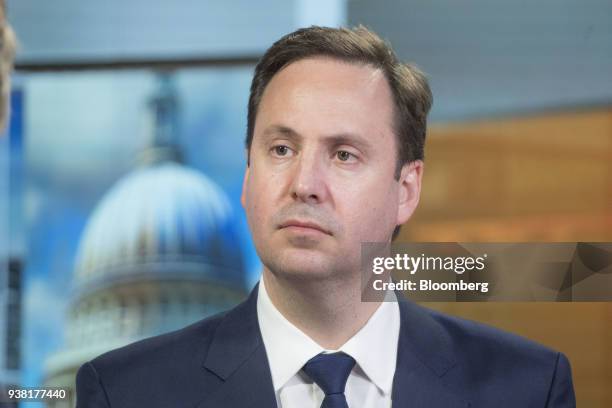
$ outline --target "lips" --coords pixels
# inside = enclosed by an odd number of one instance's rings
[[[307,221],[293,220],[289,220],[282,223],[279,228],[281,229],[294,227],[307,230],[308,229],[315,230],[331,236],[331,232],[326,229],[318,224],[313,222]]]

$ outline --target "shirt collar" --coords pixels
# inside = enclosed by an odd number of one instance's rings
[[[386,395],[391,394],[396,365],[398,341],[399,340],[400,322],[399,306],[396,300],[391,301],[384,301],[361,329],[339,349],[352,356],[368,378]]]
[[[277,393],[296,373],[301,370],[304,364],[313,357],[325,350],[286,319],[273,304],[266,291],[263,279],[260,278],[257,302],[257,312],[260,329],[269,362],[274,388]]]
[[[365,375],[386,395],[390,395],[395,371],[400,324],[399,306],[396,301],[384,301],[370,318],[364,326],[337,351],[342,351],[354,358]],[[294,375],[298,373],[307,361],[318,354],[327,351],[287,320],[272,303],[266,291],[263,279],[260,279],[257,303],[258,320],[270,367],[274,388],[277,393]]]

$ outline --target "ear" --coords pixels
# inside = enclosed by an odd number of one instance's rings
[[[423,161],[419,160],[415,160],[415,161],[405,164],[402,168],[399,180],[398,199],[398,209],[396,225],[400,225],[406,222],[413,214],[418,204],[420,198],[422,175],[423,175],[424,165]]]
[[[241,196],[241,201],[242,207],[246,209],[246,191],[250,168],[248,161],[246,166],[244,175],[243,180]],[[247,150],[247,154],[248,156],[248,152]]]

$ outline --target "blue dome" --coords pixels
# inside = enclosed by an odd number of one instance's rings
[[[242,254],[234,228],[231,207],[228,198],[216,184],[203,174],[175,162],[163,162],[137,169],[113,186],[96,208],[86,227],[78,250],[76,270],[76,283],[82,287],[114,281],[146,278],[211,280],[232,285],[244,286],[244,275]]]

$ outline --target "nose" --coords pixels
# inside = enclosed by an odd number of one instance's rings
[[[325,166],[323,161],[316,152],[310,152],[303,150],[299,156],[295,164],[296,165],[291,186],[291,194],[294,199],[310,204],[315,204],[325,201],[328,195]]]

